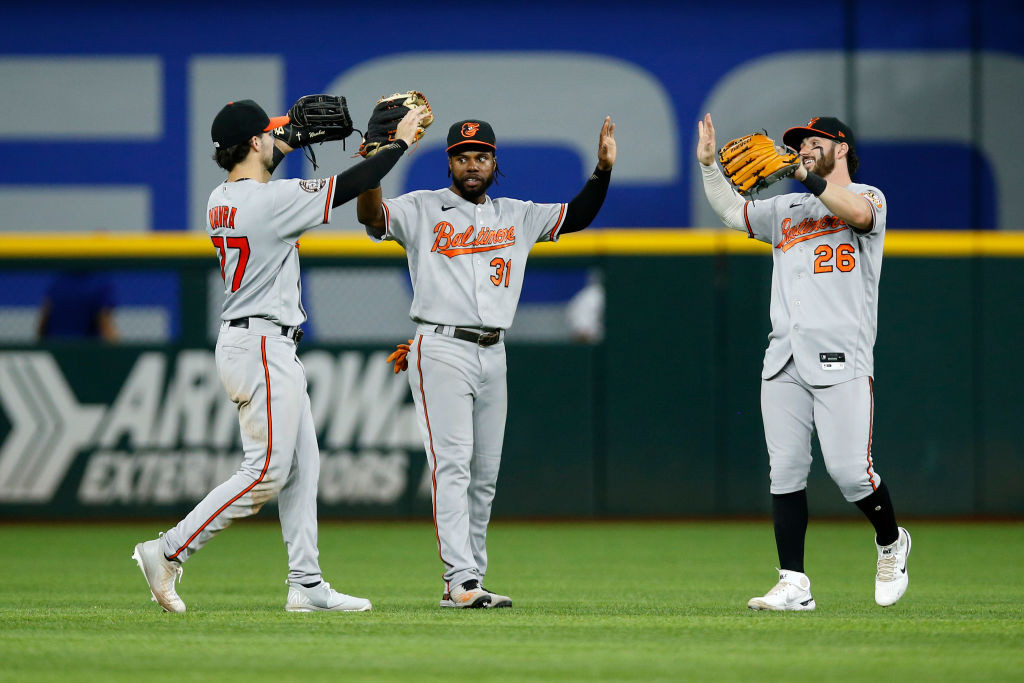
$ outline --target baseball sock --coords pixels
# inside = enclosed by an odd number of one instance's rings
[[[318,580],[318,581],[306,584],[301,584],[303,587],[310,588],[314,587],[320,584],[322,582]]]
[[[898,527],[888,489],[884,480],[877,489],[867,497],[855,502],[856,506],[863,512],[873,526],[876,532],[876,543],[881,546],[885,546],[897,541],[899,534]]]
[[[773,495],[772,504],[772,512],[780,569],[804,572],[804,554],[805,538],[808,521],[808,509],[806,489],[792,493]]]

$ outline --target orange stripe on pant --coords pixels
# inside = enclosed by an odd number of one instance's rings
[[[269,467],[273,443],[272,432],[271,389],[266,353],[266,336],[262,336],[261,341],[261,348],[262,360],[265,372],[267,394],[266,398],[267,408],[268,441],[265,459],[262,471],[257,479],[238,494],[232,498],[220,508],[200,526],[198,530],[191,535],[186,542],[167,558],[174,559],[218,516],[233,503],[262,481]]]
[[[873,387],[873,378],[868,377],[869,385],[869,392],[871,403],[869,422],[869,437],[867,451],[867,467],[866,471],[873,491],[877,491],[877,487],[874,482],[874,474],[872,471],[873,464],[871,456],[871,448],[873,433],[873,416],[874,410]]]
[[[439,557],[444,565],[450,567],[454,565],[444,560],[442,553],[437,520],[437,483],[436,479],[437,459],[434,448],[426,402],[421,362],[422,356],[422,344],[423,336],[421,333],[417,340],[417,369],[419,376],[420,391],[425,421],[427,429],[431,455],[433,459],[433,464],[431,475],[433,493],[432,498],[432,510],[435,529],[435,536],[437,540],[438,546]]]

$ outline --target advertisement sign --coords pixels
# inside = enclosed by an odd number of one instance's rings
[[[127,511],[187,509],[235,472],[242,458],[236,406],[227,399],[220,383],[211,349],[124,351],[93,351],[93,360],[104,358],[104,362],[81,362],[79,354],[44,351],[0,352],[0,402],[8,428],[0,431],[0,507],[48,510],[63,517],[83,513],[122,514]],[[395,377],[382,352],[312,350],[301,355],[321,451],[319,502],[324,509],[377,515],[409,514],[418,496],[429,504],[429,490],[421,481],[426,458],[405,376]],[[105,356],[132,356],[126,373],[112,372]],[[82,393],[94,394],[105,398],[82,400]],[[66,374],[63,367],[76,368]]]

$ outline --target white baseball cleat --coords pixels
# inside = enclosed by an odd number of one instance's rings
[[[512,607],[512,601],[510,597],[498,594],[482,586],[482,590],[488,593],[490,597],[490,601],[487,607],[490,608],[508,608]]]
[[[909,581],[907,567],[907,562],[911,547],[911,538],[906,529],[900,527],[897,541],[887,546],[876,546],[878,555],[875,582],[875,602],[881,606],[890,606],[896,603],[905,593]]]
[[[289,584],[289,588],[285,610],[292,612],[335,611],[346,611],[357,612],[370,611],[373,607],[369,600],[340,593],[331,588],[328,582],[322,581],[314,587],[307,587],[285,581]]]
[[[804,573],[788,570],[779,570],[779,582],[766,594],[762,597],[756,597],[748,600],[748,607],[753,610],[786,611],[809,611],[815,609],[816,604],[811,594],[809,578]]]
[[[175,590],[175,581],[180,582],[183,570],[180,564],[166,559],[161,548],[161,543],[158,538],[135,545],[132,557],[136,561],[146,580],[151,590],[152,600],[160,605],[165,611],[175,613],[182,613],[186,612],[186,606]]]
[[[467,608],[484,608],[489,606],[492,597],[490,593],[481,587],[480,582],[475,579],[471,579],[449,589],[449,593],[445,593],[440,603],[440,607]]]

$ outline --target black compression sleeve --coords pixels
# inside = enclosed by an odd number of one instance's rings
[[[596,169],[577,196],[572,200],[568,204],[561,234],[579,231],[589,226],[602,206],[609,186],[611,170],[604,170]]]
[[[270,173],[273,174],[273,173],[281,162],[285,157],[285,153],[275,146],[273,152],[272,166],[270,169]]]
[[[333,202],[333,207],[337,207],[354,198],[365,191],[377,187],[382,179],[394,166],[408,147],[404,140],[396,141],[380,148],[375,155],[338,174],[336,187]]]

